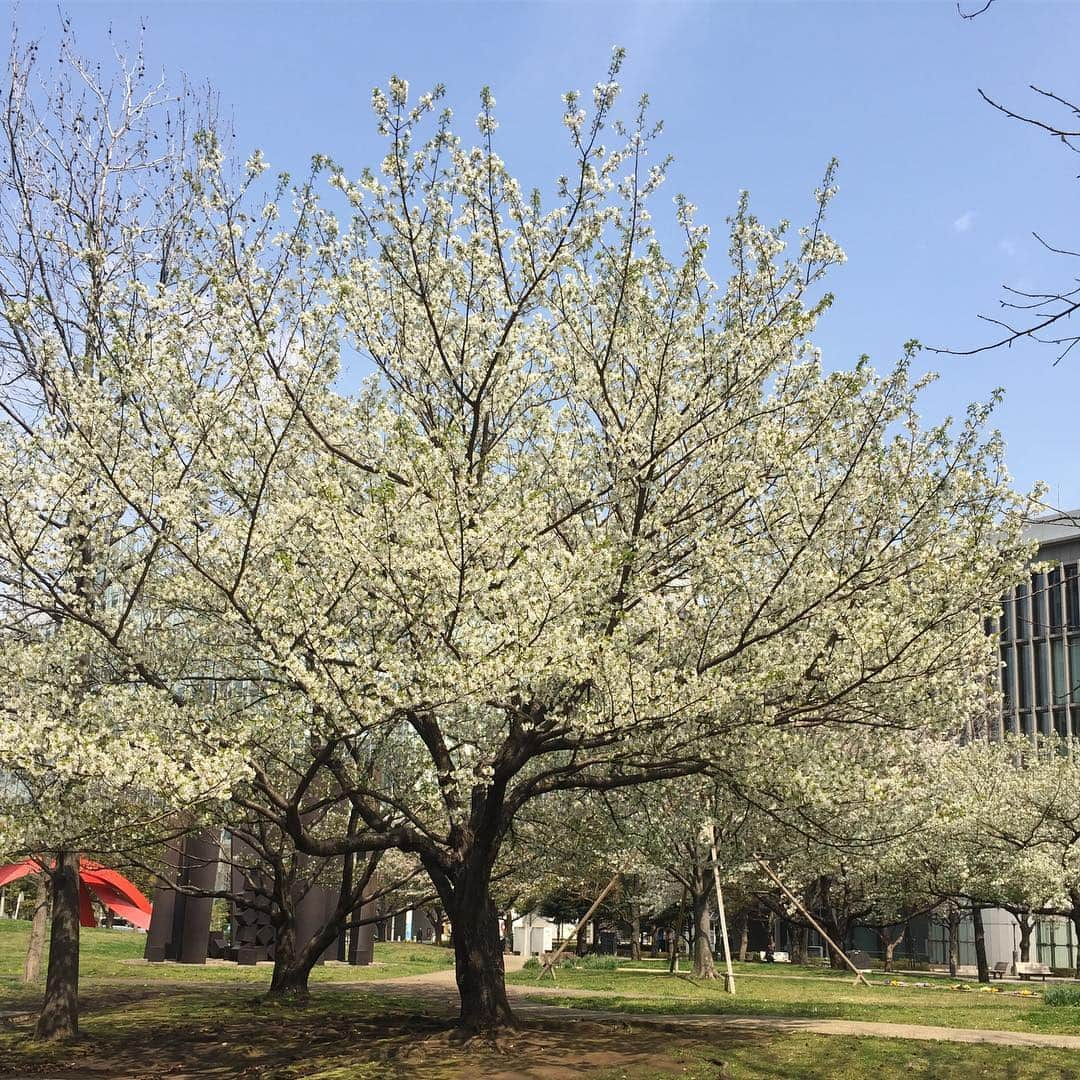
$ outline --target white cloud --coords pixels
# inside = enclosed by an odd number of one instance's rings
[[[1007,256],[1014,259],[1018,253],[1018,249],[1015,243],[1007,239],[1002,239],[998,245],[1000,251]]]
[[[966,233],[972,229],[975,219],[975,211],[967,210],[963,214],[953,221],[952,226],[953,230],[958,233]]]

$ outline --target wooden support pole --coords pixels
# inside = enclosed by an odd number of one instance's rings
[[[735,995],[735,984],[727,930],[725,909],[720,881],[714,824],[710,821],[707,826],[720,925],[720,930],[726,968],[725,975],[725,992]]]
[[[565,950],[571,938],[575,938],[592,916],[602,902],[619,881],[621,875],[617,872],[597,898],[576,926],[569,937],[561,944],[559,948],[542,966],[537,977],[538,981],[546,971],[551,970],[554,980],[554,965]]]
[[[856,975],[856,985],[860,982],[867,986],[871,986],[864,975],[852,962],[839,946],[829,936],[804,906],[783,884],[778,877],[769,867],[760,856],[754,855],[755,860],[774,883],[779,887],[782,892],[796,907],[826,941],[841,957],[847,965]]]

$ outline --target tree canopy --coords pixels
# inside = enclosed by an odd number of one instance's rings
[[[1024,502],[1012,492],[987,407],[973,407],[959,424],[922,425],[907,352],[889,371],[826,369],[811,337],[830,300],[822,279],[844,256],[824,228],[836,170],[829,165],[804,229],[764,225],[740,199],[720,259],[686,199],[674,200],[680,250],[662,245],[650,222],[667,171],[644,100],[625,123],[617,120],[619,53],[586,107],[575,93],[565,95],[566,162],[550,196],[524,192],[496,151],[495,100],[484,90],[473,143],[456,133],[440,87],[416,97],[398,77],[371,98],[386,157],[354,179],[323,155],[303,182],[267,181],[260,153],[236,170],[211,128],[156,158],[145,139],[156,105],[132,93],[133,73],[106,93],[84,69],[86,111],[63,95],[34,113],[16,96],[3,175],[11,224],[0,258],[0,345],[5,365],[0,480],[0,566],[11,641],[26,649],[43,640],[69,670],[107,667],[164,763],[154,777],[180,762],[204,796],[218,786],[223,762],[244,786],[241,800],[311,856],[395,849],[419,857],[453,923],[464,1028],[477,1031],[509,1022],[491,880],[500,847],[524,806],[560,791],[606,791],[713,770],[727,742],[850,726],[941,732],[961,726],[983,706],[995,655],[982,624],[1028,552],[1018,535]],[[39,739],[43,722],[82,730],[77,707],[21,716],[10,754]],[[307,810],[328,794],[348,801],[356,828],[311,830]],[[256,751],[271,742],[295,754],[284,786]],[[343,365],[375,372],[355,394],[343,390]],[[84,744],[56,741],[54,767]]]

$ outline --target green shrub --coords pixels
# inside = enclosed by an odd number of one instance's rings
[[[1044,1001],[1047,1006],[1080,1006],[1080,983],[1073,984],[1062,984],[1049,986],[1044,991]]]
[[[589,954],[583,957],[574,956],[565,961],[564,966],[571,970],[594,971],[608,971],[618,969],[618,959],[613,956]]]
[[[583,957],[579,957],[573,954],[565,954],[558,960],[557,967],[572,971],[607,971],[617,969],[619,961],[617,957],[590,954]],[[540,960],[533,955],[525,961],[522,968],[534,970],[540,966]]]

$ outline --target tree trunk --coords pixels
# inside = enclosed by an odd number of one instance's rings
[[[694,922],[694,975],[699,978],[716,979],[717,973],[712,952],[711,933],[711,913],[708,901],[708,893],[704,875],[695,875],[692,902]]]
[[[807,961],[808,943],[808,928],[805,926],[798,926],[794,927],[792,954],[791,959],[793,963],[801,965],[806,965]]]
[[[983,983],[990,983],[990,978],[986,952],[985,934],[982,916],[982,908],[977,905],[972,905],[972,916],[974,928],[974,939],[978,976],[978,982]]]
[[[947,914],[948,940],[948,966],[950,976],[956,978],[959,964],[959,930],[960,918],[958,910],[950,904]]]
[[[24,983],[34,983],[40,978],[44,948],[48,915],[49,885],[46,873],[43,871],[36,876],[36,891],[29,943],[24,963],[23,976]]]
[[[354,873],[356,861],[356,854],[351,852],[344,856],[342,870],[341,892],[345,895],[351,894],[353,890]],[[337,953],[337,961],[342,962],[347,962],[349,958],[349,952],[346,932],[342,931],[339,935]],[[352,834],[357,818],[357,812],[354,806],[350,813],[349,833]]]
[[[769,912],[766,929],[766,953],[771,956],[776,951],[777,937],[776,932],[778,924],[778,918],[774,912]]]
[[[461,1002],[459,1024],[466,1037],[477,1034],[493,1035],[500,1027],[517,1026],[505,992],[503,951],[495,906],[484,890],[477,897],[459,881],[454,909],[450,913],[454,929],[455,973]]]
[[[817,916],[827,932],[830,939],[843,949],[846,930],[840,924],[835,911],[831,906],[826,906],[823,912]],[[826,941],[829,959],[830,968],[836,970],[848,970],[847,965],[839,951]]]
[[[892,973],[895,948],[902,942],[906,932],[906,927],[901,927],[899,934],[894,938],[889,934],[888,929],[879,930],[878,936],[883,948],[883,971]]]
[[[44,1001],[36,1026],[35,1037],[40,1040],[68,1040],[78,1038],[79,920],[79,857],[77,853],[60,852],[50,876],[50,887],[52,908],[50,945]]]
[[[1026,963],[1030,961],[1031,939],[1034,926],[1034,920],[1027,912],[1022,915],[1017,917],[1020,933],[1019,949],[1020,955],[1020,961]]]
[[[670,935],[669,944],[669,973],[677,973],[679,969],[679,945],[678,934],[672,930]]]
[[[306,1002],[309,996],[309,975],[315,963],[302,964],[278,965],[275,956],[275,966],[270,988],[266,995],[266,999],[300,1003]]]
[[[837,943],[840,948],[850,951],[850,944],[847,940],[851,929],[846,920],[841,920],[831,909],[822,921],[830,937]],[[840,952],[828,944],[828,949],[831,968],[837,970],[848,970],[847,964]]]
[[[275,965],[268,997],[303,1002],[309,997],[309,978],[313,968],[339,935],[344,918],[329,917],[316,934],[304,942],[298,942],[293,931],[293,940],[290,952],[283,956],[280,965],[276,948],[275,950]]]
[[[738,959],[744,963],[747,959],[748,955],[749,933],[749,913],[744,911],[740,917],[739,930],[739,942]]]
[[[310,971],[310,966],[306,971],[298,965],[298,947],[295,918],[292,912],[283,912],[279,909],[277,922],[275,926],[274,953],[274,964],[270,987],[265,997],[272,999],[305,1000],[308,995],[307,977]]]
[[[443,943],[444,927],[444,920],[441,911],[435,914],[433,921],[434,944],[441,947]]]
[[[271,983],[267,996],[303,1003],[309,996],[309,978],[312,970],[341,933],[342,926],[349,917],[348,910],[339,904],[335,910],[312,923],[296,917],[296,912],[291,912],[278,928],[275,945],[275,960]]]
[[[641,939],[641,921],[640,904],[635,902],[632,906],[630,954],[631,959],[637,961],[642,960]]]

